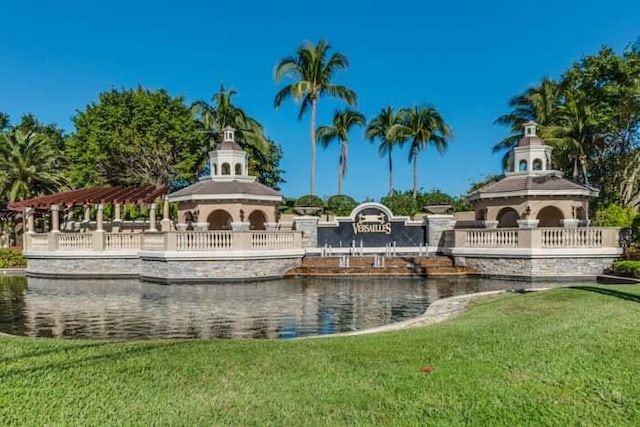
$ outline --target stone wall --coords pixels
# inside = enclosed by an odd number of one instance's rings
[[[596,256],[582,257],[515,257],[511,258],[499,257],[492,258],[488,257],[454,257],[456,266],[465,266],[480,274],[495,277],[513,278],[527,280],[558,279],[556,280],[581,279],[592,280],[609,268],[617,258],[613,256],[600,257]]]
[[[87,278],[111,278],[138,277],[140,266],[140,260],[137,255],[127,256],[100,257],[79,255],[75,256],[57,257],[42,257],[27,255],[27,267],[26,271],[28,275],[39,277],[58,277],[62,278],[66,277]]]
[[[158,257],[142,257],[141,264],[140,278],[144,281],[163,283],[218,281],[248,281],[261,280],[281,277],[288,271],[301,265],[302,256],[297,256],[278,258],[250,259],[165,259]]]
[[[456,222],[451,215],[427,215],[424,217],[424,221],[427,232],[427,245],[430,247],[442,248],[445,244],[445,231],[453,229]]]

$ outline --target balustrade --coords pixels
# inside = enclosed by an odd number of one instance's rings
[[[105,233],[105,250],[137,250],[141,249],[142,245],[142,233]]]
[[[57,239],[57,249],[62,251],[71,250],[91,250],[93,247],[93,233],[52,233],[53,237]]]

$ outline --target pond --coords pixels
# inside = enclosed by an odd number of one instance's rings
[[[0,332],[17,335],[45,337],[106,339],[179,338],[286,338],[360,330],[406,320],[421,315],[430,303],[440,298],[488,290],[511,289],[518,285],[513,282],[471,278],[432,279],[397,279],[351,278],[329,279],[321,278],[288,279],[250,283],[179,285],[160,285],[131,280],[67,280],[0,276]]]

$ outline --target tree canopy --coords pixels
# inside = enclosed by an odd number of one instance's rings
[[[114,185],[167,185],[172,180],[184,179],[190,181],[194,179],[198,161],[204,148],[199,144],[200,138],[197,125],[182,97],[172,97],[164,90],[150,90],[139,87],[135,89],[112,90],[100,93],[98,102],[89,104],[84,111],[79,111],[73,119],[76,129],[69,142],[66,153],[70,162],[69,179],[75,187],[107,184]]]

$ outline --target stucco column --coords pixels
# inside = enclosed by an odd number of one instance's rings
[[[453,230],[455,223],[453,219],[453,215],[432,214],[424,215],[424,224],[426,229],[427,235],[425,244],[430,248],[434,248],[437,250],[445,246],[445,231],[449,230]]]
[[[56,233],[60,231],[60,206],[56,204],[50,206],[52,222],[51,231],[52,232]]]
[[[169,209],[169,202],[167,198],[166,197],[163,201],[163,217],[161,221],[161,231],[166,232],[170,231],[171,229],[171,221],[169,215],[170,214]]]
[[[152,203],[149,208],[149,219],[150,223],[148,231],[152,232],[156,232],[157,230],[156,217],[156,204]]]
[[[97,205],[96,222],[96,232],[102,232],[104,231],[103,224],[103,211],[104,207],[101,203]]]
[[[302,239],[302,247],[308,248],[317,247],[318,237],[318,232],[317,227],[319,218],[314,216],[300,216],[294,218],[294,230],[303,232]]]
[[[83,222],[87,222],[87,224],[90,220],[91,210],[91,206],[87,204],[88,205],[84,205],[84,217]]]
[[[120,232],[120,228],[122,224],[121,215],[121,207],[120,203],[118,203],[113,205],[114,207],[114,217],[112,223],[112,232]]]
[[[34,233],[35,231],[35,225],[34,216],[35,212],[34,209],[29,207],[25,209],[25,213],[27,218],[27,233]]]

